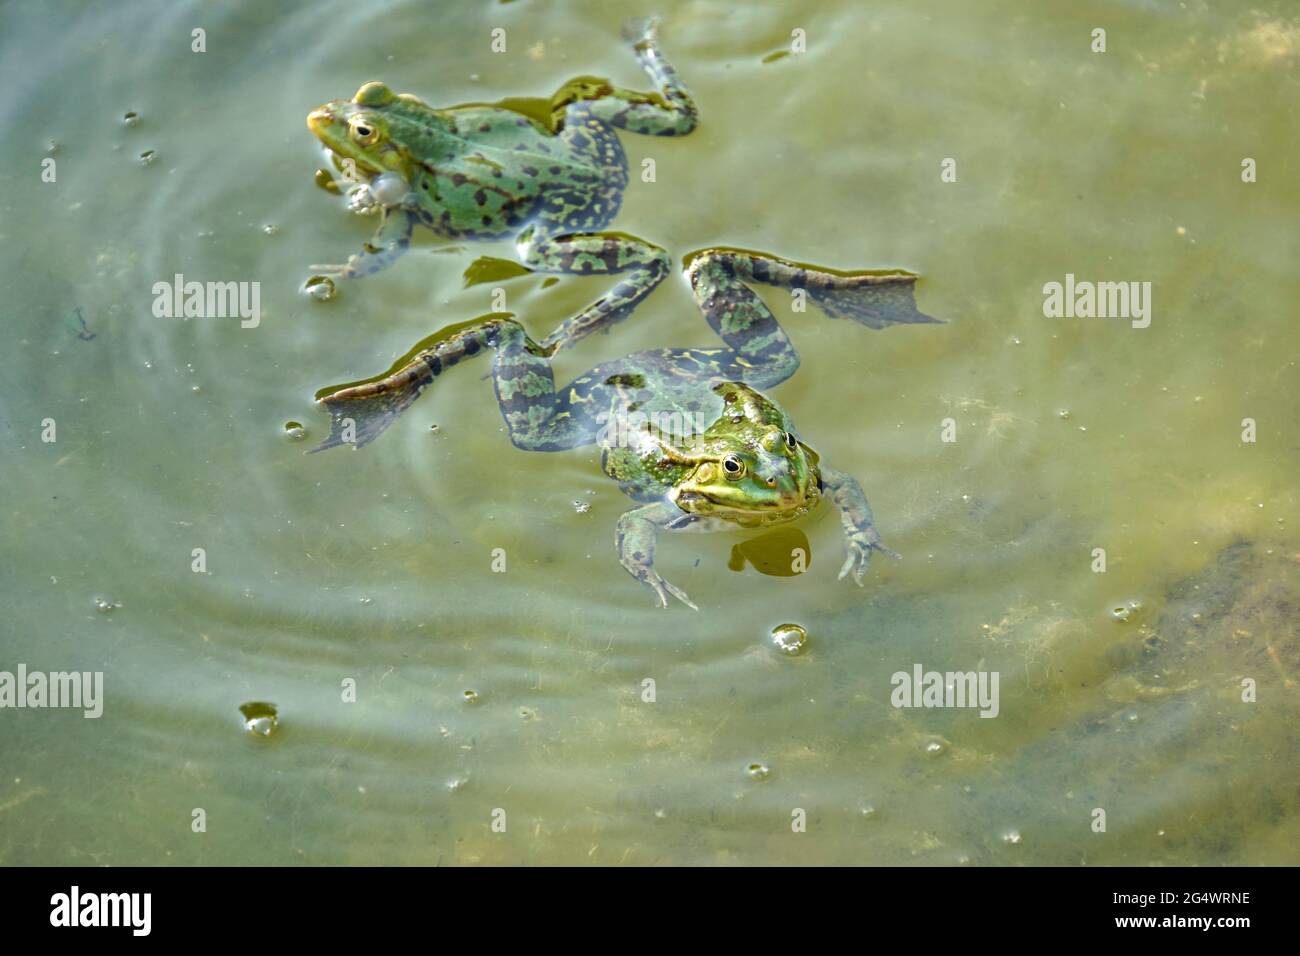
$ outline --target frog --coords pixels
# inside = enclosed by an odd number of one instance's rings
[[[915,299],[916,274],[899,270],[846,272],[803,264],[764,252],[718,247],[687,255],[684,272],[696,304],[723,346],[646,349],[599,364],[557,388],[549,349],[532,339],[515,315],[500,311],[446,328],[380,378],[322,393],[318,400],[331,415],[331,432],[312,452],[351,444],[356,450],[371,443],[430,386],[454,366],[477,355],[491,355],[494,392],[512,444],[520,450],[556,453],[594,445],[600,449],[602,469],[636,505],[616,521],[615,546],[622,566],[667,608],[671,598],[699,610],[685,591],[664,579],[653,565],[660,532],[760,529],[798,520],[829,500],[838,511],[847,548],[839,576],[862,586],[872,553],[898,555],[883,544],[869,503],[857,479],[822,462],[789,415],[767,392],[793,376],[801,362],[794,344],[753,286],[784,288],[831,319],[845,319],[870,329],[943,322],[918,310]]]
[[[547,103],[518,100],[438,109],[410,94],[398,94],[381,81],[365,82],[350,100],[333,100],[308,113],[307,125],[351,182],[349,203],[355,212],[379,212],[380,223],[372,241],[342,264],[312,266],[321,277],[351,279],[388,269],[410,247],[414,228],[423,226],[442,239],[476,241],[512,239],[521,265],[532,272],[620,276],[608,292],[556,328],[540,345],[554,351],[582,337],[590,326],[605,327],[626,317],[671,272],[671,260],[664,248],[636,237],[608,230],[620,208],[629,176],[627,158],[616,131],[662,137],[685,136],[697,127],[698,107],[660,47],[655,16],[626,20],[622,32],[657,92],[633,92],[592,76],[579,77],[564,85]]]

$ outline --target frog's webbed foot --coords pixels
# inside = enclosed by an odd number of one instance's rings
[[[941,320],[922,313],[917,309],[914,293],[917,276],[903,273],[880,275],[842,275],[823,273],[808,275],[806,288],[810,298],[831,318],[846,318],[873,329],[881,329],[894,324],[943,324]]]
[[[877,551],[897,559],[902,556],[883,544],[875,526],[870,506],[858,482],[851,476],[823,466],[821,470],[822,483],[831,500],[839,510],[846,541],[847,556],[838,576],[842,580],[851,574],[858,586],[863,586],[863,577],[868,567],[872,552]]]
[[[901,555],[884,545],[874,527],[861,531],[857,530],[846,534],[847,556],[838,576],[841,581],[851,574],[859,587],[864,586],[863,577],[868,567],[872,551],[877,551],[899,560]]]
[[[661,607],[667,608],[669,606],[668,595],[671,595],[693,610],[699,610],[698,606],[692,602],[684,591],[668,582],[656,573],[652,573],[651,577],[644,581],[656,591]]]
[[[657,531],[682,517],[681,512],[673,505],[666,503],[654,503],[623,513],[617,524],[616,537],[621,563],[632,576],[654,590],[662,607],[668,608],[670,595],[694,610],[699,610],[684,591],[665,580],[653,567]]]
[[[310,452],[317,452],[347,444],[359,448],[374,440],[407,408],[412,404],[434,377],[422,360],[417,360],[418,364],[408,366],[382,380],[344,389],[317,400],[331,415],[331,434]]]

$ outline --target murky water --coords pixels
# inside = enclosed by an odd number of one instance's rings
[[[0,710],[0,863],[860,863],[1299,863],[1296,383],[1300,184],[1294,123],[1300,18],[1294,3],[1139,0],[1088,5],[894,0],[864,4],[661,2],[663,46],[701,104],[702,127],[684,140],[623,137],[634,172],[653,157],[657,181],[634,180],[615,226],[683,254],[715,243],[750,247],[839,268],[907,268],[920,273],[919,306],[951,324],[870,331],[770,299],[804,356],[803,371],[774,392],[827,462],[860,478],[898,563],[878,558],[861,590],[834,578],[843,553],[837,521],[824,512],[803,523],[813,556],[806,575],[761,574],[762,552],[737,535],[667,537],[658,564],[702,606],[661,611],[615,560],[613,522],[628,506],[589,451],[529,455],[509,445],[482,364],[455,370],[370,448],[303,456],[329,424],[311,400],[317,388],[377,374],[429,332],[489,311],[489,286],[464,287],[463,271],[478,255],[512,256],[509,243],[443,247],[425,235],[398,265],[318,303],[299,292],[310,263],[342,261],[373,228],[312,184],[321,156],[303,122],[308,110],[377,77],[438,104],[545,95],[578,73],[646,87],[618,32],[632,5],[515,3],[11,4],[0,8],[3,98],[0,419],[4,489],[0,669],[103,671],[103,717],[67,710]],[[558,378],[636,348],[714,342],[679,279],[661,287],[628,322],[561,357]],[[260,283],[261,321],[155,318],[152,286],[173,277]],[[998,673],[999,712],[891,707],[891,675],[914,669]],[[1045,318],[1043,285],[1081,280],[1151,282],[1151,320]],[[512,308],[538,337],[599,294],[603,280],[526,275],[504,282]],[[274,703],[276,716],[247,731],[241,704]],[[773,643],[783,623],[807,630],[798,655]],[[506,29],[507,53],[489,51],[493,27]]]

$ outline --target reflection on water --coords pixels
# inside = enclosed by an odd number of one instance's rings
[[[774,534],[665,537],[656,563],[702,607],[660,611],[614,557],[613,524],[629,504],[601,474],[594,450],[530,455],[510,446],[482,365],[449,374],[371,448],[304,456],[329,428],[312,397],[322,383],[370,377],[437,330],[488,312],[497,285],[536,338],[592,300],[605,280],[508,273],[472,282],[475,258],[514,259],[509,242],[447,249],[424,236],[396,266],[317,302],[300,291],[310,263],[355,249],[374,227],[313,185],[320,155],[302,119],[317,104],[377,78],[441,104],[546,95],[578,72],[644,85],[617,32],[624,12],[595,4],[96,5],[72,19],[45,4],[4,8],[6,169],[5,348],[0,349],[0,427],[6,488],[0,669],[103,671],[105,711],[0,710],[0,863],[143,863],[1293,863],[1296,859],[1296,407],[1297,188],[1286,90],[1300,58],[1300,19],[1280,0],[1238,12],[1207,3],[1111,3],[1106,54],[1090,52],[1091,14],[1010,4],[770,4],[739,12],[702,0],[661,4],[663,43],[701,104],[701,128],[681,140],[623,137],[632,171],[654,158],[655,182],[634,176],[616,225],[681,254],[715,244],[766,249],[839,268],[905,268],[922,274],[917,304],[951,325],[877,332],[782,310],[804,368],[774,392],[824,459],[861,480],[897,561],[876,559],[861,590],[835,577],[843,552],[838,521],[821,512]],[[681,283],[668,281],[625,323],[558,358],[557,381],[636,348],[716,344]],[[1043,286],[1067,277],[1151,283],[1151,323],[1043,316]],[[198,281],[260,282],[260,320],[155,318],[151,288],[179,273]],[[891,674],[998,672],[999,712],[890,705]],[[249,733],[241,705],[275,702],[274,734]],[[791,551],[806,546],[808,573],[785,574]],[[508,30],[507,54],[488,51],[494,26]],[[779,57],[798,26],[808,51]],[[190,52],[191,30],[202,26],[208,52]]]

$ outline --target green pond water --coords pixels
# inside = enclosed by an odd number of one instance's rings
[[[514,258],[511,242],[442,244],[425,232],[398,264],[319,303],[301,293],[311,263],[343,261],[374,228],[312,182],[323,156],[303,121],[308,111],[375,78],[440,105],[546,95],[580,73],[648,88],[618,26],[645,6],[593,3],[14,3],[0,6],[0,236],[0,480],[0,671],[102,671],[103,716],[67,709],[0,709],[0,864],[1300,864],[1297,422],[1300,11],[1290,0],[1049,3],[947,0],[799,3],[658,2],[663,47],[700,104],[701,127],[681,140],[622,135],[634,176],[615,226],[683,255],[714,244],[752,248],[841,269],[904,268],[920,273],[919,307],[950,324],[872,330],[792,310],[785,292],[762,291],[803,355],[801,373],[772,391],[825,461],[860,478],[898,562],[876,558],[861,590],[837,578],[843,541],[828,508],[736,558],[746,534],[665,536],[657,567],[701,606],[661,610],[616,561],[613,523],[631,505],[601,473],[595,450],[526,454],[509,444],[482,360],[449,373],[371,447],[303,455],[329,428],[315,391],[380,373],[428,333],[490,311],[493,285],[539,339],[610,285],[605,279],[524,275],[467,288],[463,272],[480,255]],[[676,275],[626,322],[558,357],[557,380],[637,348],[716,343]],[[155,318],[153,283],[186,279],[260,282],[261,321]],[[1044,284],[1076,280],[1151,282],[1151,323],[1044,316]],[[892,707],[891,675],[914,669],[999,674],[999,712]],[[755,569],[803,534],[812,557],[805,575]],[[241,704],[274,702],[280,723],[268,738],[246,731]],[[808,651],[787,657],[771,641],[783,622],[807,629]]]

